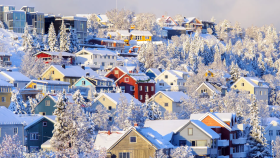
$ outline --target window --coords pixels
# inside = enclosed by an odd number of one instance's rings
[[[47,122],[45,120],[43,123],[43,127],[47,127]]]
[[[193,135],[193,129],[192,128],[188,128],[188,135]]]
[[[129,82],[129,77],[125,77],[125,82]]]
[[[2,99],[2,102],[6,102],[6,97],[2,97],[1,101]]]
[[[262,95],[262,91],[260,91],[260,95]]]
[[[36,89],[36,85],[33,85],[33,89]]]
[[[205,140],[197,140],[196,146],[207,146],[207,141]]]
[[[241,86],[244,86],[244,83],[241,83]]]
[[[51,71],[51,74],[54,74],[54,71]]]
[[[38,133],[30,133],[30,140],[38,140]]]
[[[18,134],[18,128],[14,128],[14,135],[17,134]]]
[[[273,130],[269,130],[269,136],[273,136]]]
[[[16,83],[14,83],[14,87],[18,87],[18,84]]]
[[[173,85],[173,82],[171,82],[170,85]]]
[[[46,115],[46,112],[39,112],[40,115]]]
[[[191,146],[196,146],[196,141],[191,141]]]
[[[164,103],[165,107],[168,107],[168,103]]]
[[[266,91],[264,91],[264,95],[266,95]]]
[[[154,91],[154,87],[152,85],[151,90],[152,91]]]
[[[149,40],[149,36],[145,36],[145,39],[148,40]]]
[[[165,75],[165,79],[168,79],[168,75]]]
[[[142,94],[141,96],[140,94],[140,100],[144,99],[143,98]]]
[[[240,152],[244,152],[244,144],[238,146],[240,146]]]
[[[179,146],[185,146],[186,144],[186,140],[179,140]]]
[[[142,91],[142,86],[139,86],[139,90]]]
[[[130,137],[130,142],[132,143],[136,143],[136,137]]]
[[[46,100],[45,102],[45,106],[50,106],[50,100]]]
[[[280,134],[280,130],[276,130],[276,135],[279,136]]]
[[[102,66],[105,66],[105,62],[102,62]]]
[[[113,66],[115,64],[111,62],[110,65]]]
[[[120,87],[123,93],[124,91],[125,93],[125,86],[120,86]]]
[[[110,106],[109,105],[108,110],[112,110],[112,107]]]
[[[159,86],[164,86],[164,83],[159,83]]]
[[[109,121],[112,121],[112,117],[109,117]]]
[[[105,101],[105,98],[103,98],[103,101]]]
[[[85,81],[82,81],[82,85],[84,86],[85,85]]]
[[[108,56],[108,59],[110,59],[110,56]]]
[[[131,158],[130,153],[128,152],[120,152],[119,154],[119,158]]]
[[[135,87],[134,86],[130,86],[130,91],[134,91],[135,89]]]
[[[159,98],[162,98],[162,95],[160,95]]]
[[[201,93],[203,93],[203,90],[201,90]]]
[[[148,86],[145,86],[145,92],[148,92]]]
[[[117,70],[113,71],[116,73],[114,74],[119,74],[119,71]]]

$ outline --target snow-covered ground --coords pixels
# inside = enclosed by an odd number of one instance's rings
[[[10,53],[12,55],[11,57],[11,61],[13,66],[19,67],[21,63],[21,59],[24,54],[22,44],[22,37],[21,39],[22,34],[21,33],[17,33],[11,32],[5,29],[0,28],[0,52]]]

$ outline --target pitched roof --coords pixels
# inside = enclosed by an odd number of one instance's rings
[[[99,55],[104,55],[102,56],[110,55],[117,56],[117,53],[114,52],[107,49],[96,49],[86,48],[88,49],[83,49],[75,54],[77,55],[81,52],[85,52],[84,51],[92,54]]]
[[[220,92],[215,86],[212,85],[215,83],[211,82],[213,83],[209,82],[206,81],[202,83],[196,90],[196,91],[203,85],[205,85],[207,87],[213,92],[217,94],[221,94],[221,90]]]
[[[149,101],[153,100],[153,98],[157,95],[161,93],[162,94],[169,98],[171,100],[175,102],[180,102],[184,99],[188,99],[190,97],[181,91],[159,91],[149,99]]]
[[[0,86],[7,87],[13,87],[13,85],[6,81],[2,80],[0,80]]]
[[[97,135],[95,140],[94,145],[95,146],[97,150],[102,148],[106,148],[107,150],[116,142],[127,132],[123,131],[112,131],[111,134],[108,134],[108,131],[99,131]]]
[[[69,84],[71,83],[62,81],[50,80],[31,80],[26,86],[26,87],[32,83],[41,83],[51,85],[71,85]]]
[[[154,36],[148,31],[144,31],[136,30],[132,30],[130,33],[135,36]]]
[[[45,118],[54,123],[55,123],[55,121],[51,119],[46,116],[43,116],[39,114],[33,114],[29,115],[25,114],[27,115],[17,115],[18,118],[24,125],[25,126],[24,129],[27,129],[33,125],[37,123]],[[55,115],[54,117],[56,117]]]
[[[100,18],[101,22],[109,22],[109,20],[106,14],[98,14],[97,16]]]
[[[134,103],[138,105],[141,105],[142,103],[131,95],[132,94],[126,93],[102,93],[94,100],[97,100],[103,96],[106,96],[108,98],[116,104],[118,104],[120,101],[120,99],[122,96],[126,98],[127,100],[127,102],[130,102],[132,98],[134,102]]]
[[[117,68],[121,71],[126,74],[130,72],[130,71],[134,72],[132,71],[136,70],[136,66],[115,66],[115,67],[111,69],[112,70],[108,72],[103,76],[106,76],[110,73],[116,69],[114,68]]]
[[[266,84],[262,84],[262,86],[260,86],[252,81],[260,82],[264,83],[264,81],[256,77],[242,77],[238,79],[231,87],[232,87],[242,79],[243,79],[253,86],[254,87],[258,87],[269,88]]]
[[[12,54],[3,52],[0,52],[0,56],[12,56]]]
[[[131,34],[131,32],[130,34],[128,30],[117,30],[116,32],[118,33],[122,36],[130,36]]]
[[[169,72],[171,74],[177,78],[178,79],[183,79],[183,75],[186,74],[184,75],[188,75],[188,73],[183,71],[175,70],[166,70],[163,72],[155,78],[155,80],[161,76],[162,75]]]
[[[200,129],[203,131],[209,136],[213,139],[219,139],[220,137],[216,132],[202,122],[198,120],[192,120],[190,121]]]
[[[15,81],[20,81],[29,82],[30,80],[31,79],[27,77],[21,73],[17,71],[11,71],[13,72],[7,71],[3,71],[1,72],[0,73],[0,74],[9,79]]]
[[[146,70],[146,74],[149,70],[152,72],[157,76],[161,74],[161,72],[156,68],[148,68],[150,69]]]
[[[37,106],[47,97],[48,97],[54,101],[56,103],[58,100],[58,96],[59,98],[58,94],[49,94],[45,95],[45,97],[39,102],[38,102],[36,106]],[[72,97],[72,94],[68,93],[70,94],[66,94],[66,96],[68,99],[69,103],[74,103],[74,101]]]
[[[75,57],[75,54],[70,53],[66,52],[52,52],[46,51],[42,51],[33,55],[36,56],[42,53],[43,53],[53,56],[61,56],[59,55],[66,57],[71,57],[69,56]]]
[[[95,74],[97,73],[90,68],[89,67],[85,67],[85,69],[82,69],[81,66],[65,66],[65,70],[61,65],[52,65],[42,74],[44,74],[52,67],[54,67],[56,69],[65,76],[68,77],[79,77],[79,78],[83,76],[86,76],[87,73],[94,74]]]
[[[4,106],[0,106],[0,125],[15,124],[22,124],[20,120],[18,120],[17,116],[12,111],[8,109]]]

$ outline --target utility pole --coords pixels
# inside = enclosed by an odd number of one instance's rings
[[[116,11],[117,9],[117,0],[116,1]]]

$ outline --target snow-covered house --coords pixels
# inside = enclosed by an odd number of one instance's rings
[[[111,26],[109,25],[110,23],[109,19],[106,14],[96,14],[97,20],[100,24],[102,26]]]
[[[56,109],[55,105],[58,100],[58,94],[47,94],[34,108],[35,114],[39,114],[44,116],[47,115],[53,115],[54,110]],[[68,99],[69,104],[73,104],[74,102],[72,98],[72,94],[66,94],[66,96]]]
[[[233,113],[220,113],[206,112],[208,113],[195,114],[191,114],[190,119],[191,120],[198,120],[202,122],[213,130],[220,135],[220,140],[218,140],[218,147],[219,147],[218,151],[219,155],[217,156],[227,156],[236,158],[239,157],[247,157],[246,145],[247,139],[248,138],[244,138],[244,128],[243,124],[237,124],[236,117],[237,116]]]
[[[29,152],[36,152],[40,150],[41,149],[41,145],[45,142],[50,138],[53,136],[52,132],[54,128],[55,118],[57,116],[50,115],[52,116],[44,116],[37,114],[34,114],[30,115],[17,115],[19,120],[23,123],[24,127],[24,134],[25,140],[24,145]]]
[[[105,70],[112,69],[115,65],[116,67],[117,58],[117,54],[107,49],[91,49],[87,48],[89,49],[83,49],[80,51],[76,53],[75,61],[76,65],[84,65],[93,69],[99,70],[97,69]]]
[[[83,76],[92,75],[90,74],[95,74],[97,73],[90,68],[90,67],[81,66],[77,66],[59,65],[51,65],[48,69],[44,71],[40,77],[43,80],[53,80],[60,81],[69,82],[71,87],[78,79],[79,79]]]
[[[120,53],[124,53],[125,48],[124,47],[125,44],[124,41],[120,40],[115,40],[104,38],[93,38],[88,40],[88,44],[93,45],[101,45],[110,50],[119,52]]]
[[[247,91],[250,93],[248,94],[253,94],[255,95],[257,100],[262,100],[267,103],[268,103],[269,98],[268,97],[268,91],[269,87],[266,85],[264,81],[256,77],[242,77],[238,79],[231,87],[233,89],[241,91]]]
[[[152,41],[152,37],[153,35],[148,31],[133,30],[129,33],[131,33],[131,40],[142,41]]]
[[[161,69],[154,68],[150,68],[146,70],[145,74],[151,78],[151,79],[155,79],[156,77],[162,73],[162,69],[160,68]]]
[[[98,105],[102,105],[103,106],[112,113],[115,112],[117,106],[121,101],[120,99],[122,98],[129,103],[133,98],[133,100],[136,105],[140,105],[143,104],[131,95],[128,93],[101,93],[95,100],[90,109],[92,110],[90,111],[95,111],[95,110]]]
[[[113,80],[106,77],[100,75],[96,76],[92,76],[94,75],[90,76],[84,76],[80,78],[77,82],[72,85],[75,87],[79,87],[94,88],[97,92],[106,91],[112,91],[114,85]]]
[[[141,102],[144,103],[146,100],[146,96],[148,96],[148,98],[152,97],[155,93],[155,81],[149,78],[149,76],[148,76],[143,73],[126,73],[128,74],[124,74],[115,81],[116,86],[120,87],[121,89],[124,93],[128,93],[132,95]]]
[[[164,16],[164,15],[160,18],[159,18],[156,20],[159,25],[160,23],[160,25],[169,27],[172,26],[178,26],[179,24],[174,20],[173,19],[173,18],[169,16]]]
[[[190,17],[188,18],[184,17],[184,22],[182,24],[183,28],[184,26],[188,32],[191,33],[195,31],[199,28],[200,29],[202,29],[203,24],[202,23],[200,20],[195,17]]]
[[[221,84],[222,83],[215,82],[211,82],[207,80],[209,79],[206,79],[206,81],[200,84],[198,88],[195,90],[197,94],[200,94],[200,97],[211,97],[215,95],[225,96],[225,95],[227,91],[227,87]]]
[[[30,81],[31,80],[20,72],[16,71],[9,70],[7,71],[1,71],[0,74],[2,76],[4,76],[0,78],[6,78],[6,82],[7,81],[15,86],[14,87],[14,88],[21,89],[25,87]]]
[[[219,157],[218,156],[218,140],[220,137],[217,133],[200,121],[196,120],[153,120],[149,121],[146,121],[144,127],[149,127],[156,131],[163,136],[164,139],[170,142],[175,146],[184,146],[186,145],[191,147],[194,156]]]
[[[156,92],[161,91],[169,90],[186,91],[185,84],[186,81],[188,77],[188,73],[186,72],[181,71],[177,70],[166,70],[163,72],[155,78],[156,84]]]
[[[0,105],[3,106],[7,107],[8,108],[11,102],[11,93],[13,86],[13,85],[5,81],[1,80],[0,81]]]
[[[156,131],[148,127],[141,128],[136,126],[137,127],[132,127],[126,131],[125,132],[121,131],[116,131],[112,132],[108,131],[100,131],[96,137],[95,146],[97,146],[101,148],[106,148],[107,150],[107,155],[110,157],[118,157],[122,158],[127,157],[125,158],[132,157],[138,158],[147,157],[153,157],[157,150],[163,149],[168,151],[172,148],[174,148],[174,147],[170,142],[166,140]]]
[[[276,140],[276,137],[280,137],[280,120],[275,120],[271,121],[269,125],[265,127],[265,135],[264,135],[266,139],[268,144],[271,145],[271,142]]]
[[[106,77],[114,80],[115,81],[125,74],[130,73],[138,73],[137,67],[135,66],[117,66],[113,68],[108,72],[104,75]]]
[[[12,136],[17,134],[19,136],[19,140],[20,140],[22,145],[23,145],[24,139],[24,129],[23,124],[12,111],[3,106],[0,106],[0,144],[1,144],[5,136],[5,134],[10,135]]]
[[[154,102],[160,105],[161,106],[160,108],[162,112],[163,115],[165,111],[174,112],[180,112],[181,110],[181,105],[182,101],[183,101],[189,98],[186,94],[180,91],[159,91],[149,99],[149,102]]]
[[[41,59],[46,63],[48,63],[54,60],[61,60],[62,63],[72,64],[74,63],[75,55],[75,54],[64,52],[55,52],[44,51],[37,53],[32,56],[35,56],[40,59]]]
[[[10,60],[10,56],[11,58],[12,54],[3,52],[0,52],[0,66],[4,67],[7,66],[12,65],[11,61]]]
[[[44,95],[49,92],[58,93],[58,92],[62,92],[63,90],[67,90],[70,84],[69,82],[58,81],[48,80],[31,80],[26,86],[24,89],[26,90],[30,90],[35,89],[33,90],[38,90]]]

